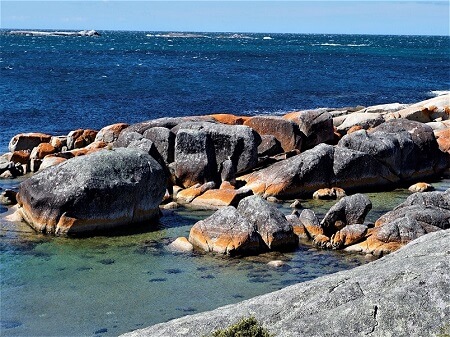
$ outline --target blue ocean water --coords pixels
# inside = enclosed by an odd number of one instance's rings
[[[101,38],[14,36],[0,30],[0,153],[6,152],[10,138],[20,132],[40,131],[52,134],[65,134],[76,128],[99,128],[117,122],[135,122],[165,116],[178,116],[225,112],[237,114],[278,114],[297,109],[367,105],[396,102],[410,103],[431,97],[433,91],[450,89],[450,37],[258,34],[171,34],[152,32],[101,32]],[[159,224],[148,231],[116,236],[72,239],[39,235],[25,224],[3,221],[6,207],[0,207],[0,335],[6,336],[116,336],[121,333],[189,314],[207,310],[365,263],[365,257],[303,246],[294,252],[238,259],[230,259],[198,253],[181,254],[168,251],[165,246],[179,236],[187,236],[192,225],[210,213],[179,210],[164,215]],[[410,194],[405,189],[368,195],[374,205],[368,220],[373,221],[405,199]],[[329,201],[302,200],[303,206],[312,209],[321,217],[334,202]],[[270,269],[266,263],[274,259],[285,260],[289,268]],[[0,180],[0,188],[16,188],[21,179]],[[434,185],[440,191],[450,187],[449,177]],[[279,207],[285,212],[291,212],[287,203]]]
[[[41,131],[53,134],[64,134],[76,128],[99,128],[117,122],[131,123],[164,116],[181,116],[223,112],[248,115],[255,114],[278,114],[297,109],[370,105],[395,102],[410,103],[428,98],[432,91],[450,89],[450,36],[420,36],[322,35],[281,34],[171,34],[151,32],[123,32],[101,31],[101,37],[40,37],[11,35],[3,29],[0,33],[0,152],[5,152],[7,143],[13,135],[20,132]]]

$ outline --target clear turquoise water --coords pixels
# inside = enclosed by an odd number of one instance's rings
[[[294,252],[282,254],[274,253],[240,259],[235,259],[199,253],[184,254],[169,252],[165,246],[179,236],[187,236],[192,225],[198,220],[207,216],[210,212],[179,211],[163,215],[159,225],[149,231],[120,236],[74,239],[38,235],[25,224],[12,224],[0,219],[1,330],[2,336],[111,336],[178,317],[211,309],[279,289],[286,286],[357,266],[368,261],[364,256],[325,250],[318,250],[309,246],[301,246]],[[368,221],[373,221],[381,214],[397,205],[409,195],[408,190],[398,189],[393,192],[368,194],[374,206],[368,217]],[[322,216],[334,202],[324,201],[303,200],[302,205],[313,209]],[[274,259],[284,259],[289,267],[278,269],[269,268],[266,263]],[[450,178],[433,184],[439,190],[450,188]],[[280,208],[286,213],[290,212],[287,204],[280,204]]]

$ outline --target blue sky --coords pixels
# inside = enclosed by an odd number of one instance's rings
[[[77,1],[0,1],[0,28],[19,29],[71,29],[171,31],[293,33],[393,34],[414,35],[449,35],[449,1],[271,1],[117,1],[109,0]]]

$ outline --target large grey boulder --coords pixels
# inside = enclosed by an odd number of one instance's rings
[[[240,201],[236,210],[251,223],[256,227],[258,232],[269,249],[274,250],[287,250],[291,249],[297,245],[298,239],[294,232],[291,224],[280,210],[270,204],[259,196],[253,195],[245,198]]]
[[[58,165],[47,168],[21,183],[17,199],[20,207],[19,211],[25,221],[32,227],[40,232],[60,234],[83,234],[121,226],[130,226],[159,218],[159,205],[165,192],[165,184],[166,178],[162,167],[148,154],[140,150],[119,148],[112,150],[103,150],[84,156],[76,157]]]
[[[407,120],[390,120],[368,132],[364,130],[358,131],[345,136],[340,140],[337,146],[354,150],[369,154],[392,171],[400,180],[405,181],[415,180],[432,176],[440,173],[448,167],[448,155],[440,151],[432,129],[426,125],[421,123]]]
[[[215,310],[184,317],[125,334],[124,337],[201,336],[220,328],[224,328],[237,322],[243,317],[253,316],[273,333],[277,336],[290,337],[307,336],[328,337],[341,336],[345,337],[362,336],[397,336],[402,337],[439,335],[442,329],[448,329],[450,318],[450,276],[450,263],[448,245],[450,241],[450,229],[426,235],[410,243],[398,251],[378,260],[353,269],[325,276],[235,304],[222,307]]]
[[[258,162],[258,155],[257,148],[261,141],[260,135],[249,127],[241,125],[229,125],[204,122],[190,122],[177,125],[177,136],[180,131],[185,130],[195,130],[203,132],[209,135],[214,146],[217,168],[219,171],[221,163],[228,159],[232,161],[236,171],[238,173],[254,168]]]
[[[174,156],[175,162],[175,177],[180,184],[186,188],[190,187],[198,183],[202,184],[207,182],[216,180],[217,168],[214,146],[210,135],[202,130],[193,130],[186,129],[178,131],[175,143],[175,152]]]

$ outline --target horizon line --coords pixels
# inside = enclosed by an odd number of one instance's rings
[[[446,37],[450,38],[450,34],[446,35],[434,34],[404,34],[388,33],[390,34],[382,33],[343,33],[321,32],[262,32],[240,31],[206,31],[184,30],[144,30],[122,29],[103,29],[81,28],[59,29],[61,28],[14,28],[10,27],[6,28],[1,27],[0,31],[34,31],[38,32],[40,31],[77,32],[85,30],[94,30],[98,32],[132,32],[155,33],[184,33],[207,34],[271,34],[282,35],[286,34],[295,35],[349,35],[372,36],[415,36]]]

